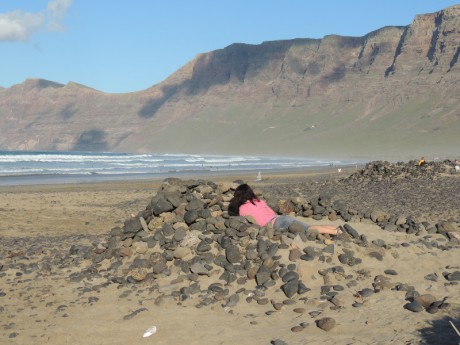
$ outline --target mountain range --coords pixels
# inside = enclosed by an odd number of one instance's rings
[[[30,79],[9,88],[0,88],[0,150],[110,151],[129,152],[234,154],[334,157],[404,159],[424,155],[430,157],[445,157],[460,154],[460,4],[434,13],[417,15],[409,26],[387,26],[359,38],[332,35],[319,39],[302,38],[267,42],[257,45],[236,43],[221,49],[198,55],[162,82],[145,90],[121,94],[109,94],[72,82],[65,85],[42,79]]]

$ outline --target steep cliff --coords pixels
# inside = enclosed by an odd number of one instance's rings
[[[322,39],[301,39],[267,42],[258,45],[234,44],[222,49],[199,55],[163,82],[143,91],[125,94],[107,94],[76,84],[63,85],[43,80],[29,80],[8,89],[0,89],[1,149],[103,150],[134,151],[280,154],[289,155],[387,155],[456,154],[460,145],[460,69],[458,61],[460,50],[460,4],[432,14],[417,15],[411,25],[404,27],[385,27],[361,37],[326,36]]]

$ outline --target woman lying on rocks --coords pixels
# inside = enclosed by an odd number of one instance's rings
[[[324,225],[316,225],[310,226],[288,215],[276,215],[275,211],[270,208],[264,200],[259,199],[249,185],[245,184],[241,184],[235,189],[234,196],[230,202],[228,210],[230,216],[252,216],[258,225],[262,227],[270,223],[272,224],[275,230],[286,229],[292,224],[295,223],[301,224],[306,230],[308,229],[315,230],[322,234],[337,235],[341,234],[342,230],[334,226]]]

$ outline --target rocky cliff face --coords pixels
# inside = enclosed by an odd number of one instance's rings
[[[163,82],[143,91],[126,94],[107,94],[76,84],[63,85],[43,80],[29,80],[7,89],[0,89],[0,117],[2,121],[1,149],[96,150],[178,152],[237,153],[325,155],[359,155],[399,153],[420,154],[457,153],[459,145],[460,118],[460,69],[458,61],[460,50],[460,4],[432,14],[417,15],[411,25],[404,27],[386,27],[361,37],[328,36],[321,39],[302,39],[268,42],[258,45],[234,44],[223,49],[199,55]]]

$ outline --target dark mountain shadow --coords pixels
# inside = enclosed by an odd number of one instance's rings
[[[356,48],[362,46],[364,42],[365,38],[366,37],[358,37],[346,36],[330,35],[333,36],[337,39],[336,41],[337,47],[341,49],[344,48]]]
[[[306,39],[293,39],[280,41],[266,42],[259,45],[240,44],[242,43],[233,44],[223,49],[218,50],[199,56],[195,62],[191,77],[179,84],[171,85],[162,87],[163,96],[159,98],[155,98],[148,102],[139,110],[138,115],[144,118],[150,118],[154,117],[156,113],[164,104],[178,93],[183,92],[190,96],[205,92],[212,87],[216,85],[222,85],[234,80],[236,82],[243,83],[248,72],[248,68],[252,66],[252,71],[256,73],[265,69],[267,64],[273,59],[283,59],[289,49],[292,45],[317,43],[318,40]]]
[[[458,60],[460,53],[460,47],[457,47],[457,49],[451,61],[449,66],[450,66],[451,69],[458,61]]]
[[[71,118],[78,110],[75,106],[75,104],[69,104],[60,112],[60,116],[64,119],[62,120],[67,120]]]
[[[322,64],[321,64],[317,61],[312,61],[308,63],[307,68],[307,73],[313,76],[319,75],[321,73],[322,69]]]
[[[435,24],[436,30],[433,32],[429,49],[427,53],[427,57],[430,61],[431,62],[435,62],[437,46],[437,42],[439,38],[440,34],[440,32],[439,28],[442,22],[443,13],[442,15],[441,11],[436,17],[435,20]]]
[[[80,136],[77,141],[75,145],[73,146],[72,151],[108,151],[109,149],[108,145],[106,141],[106,134],[104,131],[100,130],[93,129],[93,130],[84,131]]]
[[[60,88],[64,87],[64,85],[59,83],[43,79],[38,79],[37,82],[37,88],[42,89],[50,87],[53,88]]]
[[[163,97],[154,99],[148,102],[139,110],[138,115],[143,118],[152,118],[159,109],[172,97],[176,94],[180,87],[181,86],[175,85],[171,85],[173,86],[168,86],[162,87]]]
[[[384,76],[387,77],[391,75],[391,74],[395,72],[396,66],[395,68],[397,58],[401,55],[403,46],[410,28],[410,26],[406,26],[401,36],[397,47],[394,55],[392,64],[386,70]]]
[[[341,80],[345,77],[346,71],[346,67],[343,65],[339,66],[336,66],[331,73],[328,74],[323,77],[322,80],[325,83],[332,83],[337,82]]]
[[[448,316],[446,316],[441,319],[431,321],[431,325],[420,330],[419,331],[422,337],[421,345],[435,345],[439,344],[448,345],[456,345],[460,344],[460,336],[458,336],[456,332],[449,322],[450,320],[458,329],[460,326],[460,318],[454,319]]]

